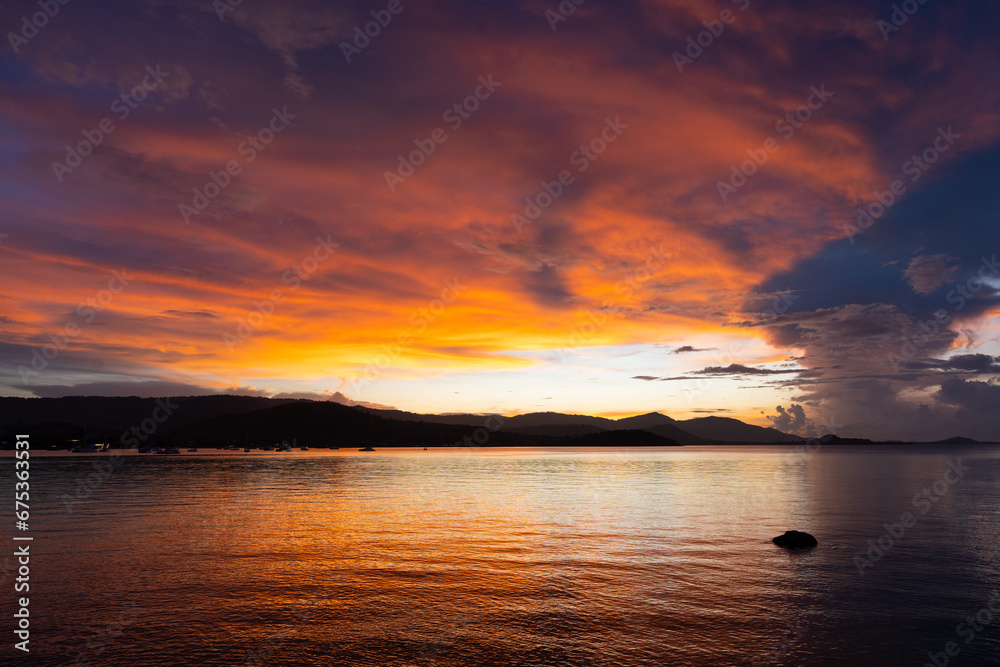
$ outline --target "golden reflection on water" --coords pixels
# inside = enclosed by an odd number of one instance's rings
[[[851,557],[910,505],[914,490],[940,476],[948,455],[933,451],[827,452],[802,460],[787,448],[701,448],[647,450],[520,450],[332,452],[237,454],[203,453],[196,457],[135,456],[69,515],[56,500],[87,467],[83,457],[46,459],[36,475],[52,496],[37,523],[47,557],[39,562],[34,599],[41,658],[72,660],[84,650],[86,639],[129,599],[144,610],[132,628],[90,660],[95,664],[591,665],[806,664],[846,664],[861,646],[873,665],[913,664],[954,627],[956,616],[997,574],[997,458],[979,451],[975,469],[871,570],[860,577]],[[820,547],[795,554],[772,546],[770,537],[792,528],[816,533]],[[997,646],[984,637],[964,653],[986,655]]]

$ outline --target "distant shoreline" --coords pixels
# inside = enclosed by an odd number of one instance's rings
[[[452,452],[461,453],[492,451],[549,451],[553,452],[586,451],[667,451],[681,449],[690,451],[723,450],[730,448],[795,449],[803,443],[719,443],[706,445],[543,445],[443,446],[384,445],[375,447],[374,451],[359,451],[358,446],[347,446],[336,448],[317,446],[310,447],[308,451],[295,450],[288,452],[254,449],[249,452],[220,449],[213,447],[199,447],[197,452],[182,451],[178,454],[140,453],[138,449],[111,449],[101,452],[74,452],[68,449],[32,449],[31,458],[107,458],[111,456],[162,459],[220,456],[228,458],[301,458],[318,455],[329,456],[371,456],[380,453],[394,453],[405,452],[439,454]],[[890,447],[958,448],[988,448],[1000,446],[1000,443],[986,443],[982,442],[957,444],[934,442],[875,442],[871,443],[829,443],[835,449],[841,449],[878,451]],[[0,458],[12,458],[16,452],[12,449],[0,449]]]

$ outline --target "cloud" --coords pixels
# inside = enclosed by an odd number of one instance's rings
[[[941,402],[937,387],[942,382],[995,373],[996,342],[990,338],[989,316],[999,313],[1000,297],[992,282],[983,283],[983,277],[996,276],[994,253],[986,241],[995,237],[995,213],[980,201],[979,194],[1000,176],[996,160],[1000,152],[992,148],[936,169],[935,178],[909,193],[861,237],[830,241],[822,250],[758,285],[755,291],[765,293],[790,284],[801,298],[784,313],[771,319],[737,323],[763,331],[766,340],[777,348],[802,350],[799,362],[809,371],[790,381],[777,381],[777,386],[802,390],[795,399],[812,413],[845,426],[838,432],[846,436],[924,440],[971,433],[955,420],[956,408]],[[978,423],[980,438],[997,437],[997,428]],[[981,347],[993,354],[954,354],[959,347]],[[900,264],[907,266],[900,281]]]
[[[176,396],[241,395],[286,399],[300,399],[316,401],[330,401],[349,406],[358,406],[375,409],[397,409],[392,406],[369,402],[352,400],[340,392],[274,392],[248,387],[226,388],[213,388],[185,383],[156,380],[145,381],[113,381],[33,387],[30,391],[39,398],[49,398],[71,396],[115,396],[119,397],[136,396],[146,398],[158,398]]]
[[[329,376],[358,377],[401,333],[409,339],[367,395],[373,397],[390,383],[412,383],[412,397],[449,410],[452,390],[433,392],[427,379],[449,374],[480,387],[533,365],[522,352],[564,348],[573,328],[610,314],[586,345],[619,346],[730,336],[771,344],[774,352],[754,359],[797,359],[801,373],[767,362],[714,366],[652,381],[720,376],[756,378],[752,405],[778,405],[777,389],[798,388],[803,408],[815,419],[833,407],[884,433],[915,428],[920,404],[945,417],[955,411],[934,398],[935,383],[984,371],[981,360],[953,361],[979,370],[939,366],[961,343],[998,354],[988,319],[1000,310],[994,281],[955,311],[947,297],[979,271],[981,253],[996,251],[995,184],[1000,177],[1000,94],[995,11],[965,0],[931,6],[886,43],[875,28],[870,3],[754,3],[683,75],[670,58],[709,16],[698,2],[587,3],[555,34],[545,24],[545,3],[477,3],[473,8],[436,0],[405,10],[349,65],[337,45],[370,19],[372,6],[314,1],[242,3],[219,20],[210,2],[199,0],[108,1],[68,22],[57,19],[8,65],[0,96],[4,292],[0,297],[0,374],[22,391],[17,369],[107,284],[109,272],[124,267],[138,277],[50,363],[40,381],[100,389],[97,382],[185,376],[217,389],[273,381],[285,392],[323,386]],[[51,164],[109,113],[109,104],[149,66],[159,63],[172,75],[61,183],[54,178]],[[853,244],[842,228],[899,174],[903,161],[925,149],[945,118],[962,137]],[[819,82],[835,93],[726,203],[715,186],[775,131],[775,122],[802,105]],[[384,176],[440,126],[449,137],[394,193]],[[232,159],[243,168],[188,226],[177,211]],[[286,103],[296,121],[248,162],[236,149]],[[574,179],[520,236],[510,220],[565,170]],[[504,84],[455,130],[441,114],[475,93],[478,76],[492,74]],[[629,127],[581,172],[569,159],[618,117]],[[329,234],[342,246],[293,290],[285,277]],[[250,317],[263,317],[251,336],[231,350],[222,339]],[[942,307],[959,322],[923,335],[920,324]],[[897,374],[886,358],[920,335],[923,341]],[[438,302],[446,279],[469,286],[442,311]],[[634,280],[657,245],[668,255],[644,280]],[[856,394],[889,411],[883,420],[853,399]],[[606,400],[633,403],[643,386],[629,396],[611,392]],[[712,350],[682,344],[671,355]],[[272,313],[265,302],[279,289]]]
[[[788,433],[792,433],[800,435],[810,435],[814,430],[811,421],[806,418],[805,411],[801,405],[793,404],[787,410],[779,404],[776,408],[778,415],[766,416],[775,429]]]
[[[357,406],[374,409],[395,410],[393,406],[363,401],[356,401],[348,397],[339,391],[333,392],[326,390],[322,392],[309,392],[305,391],[293,392],[267,393],[271,398],[300,399],[315,401],[329,401],[351,407]]]
[[[919,320],[888,304],[852,304],[847,306],[786,314],[757,325],[771,343],[782,348],[791,347],[804,351],[797,361],[803,368],[803,373],[795,378],[776,380],[779,386],[800,389],[801,393],[794,397],[795,403],[814,415],[819,422],[838,426],[828,430],[844,437],[923,440],[954,435],[954,410],[934,399],[934,386],[943,380],[941,371],[957,372],[956,367],[985,367],[985,359],[956,359],[954,364],[934,358],[950,349],[959,335],[945,327],[938,326],[937,331],[921,328]],[[796,414],[789,408],[785,418],[781,412],[771,417],[793,425],[802,425]]]
[[[693,372],[693,374],[702,375],[770,375],[796,373],[800,373],[802,369],[773,369],[757,367],[753,367],[735,363],[725,367],[712,366]]]
[[[700,370],[692,371],[686,375],[667,377],[661,377],[646,375],[632,376],[632,379],[647,381],[665,381],[688,380],[704,375],[720,377],[731,376],[737,377],[750,376],[765,376],[803,373],[803,369],[773,369],[748,366],[735,363],[725,367],[711,366]]]
[[[204,319],[219,319],[218,314],[206,310],[195,311],[173,310],[164,310],[162,314],[174,317],[181,318]]]
[[[960,371],[965,373],[982,374],[1000,374],[1000,357],[994,357],[990,355],[979,353],[973,354],[958,354],[946,359],[926,359],[909,362],[904,364],[907,369],[919,370]]]
[[[525,288],[537,301],[540,305],[548,307],[556,307],[565,306],[572,295],[558,269],[554,265],[544,264],[534,270],[526,273]]]
[[[146,381],[114,381],[83,383],[72,385],[50,385],[31,388],[32,393],[41,398],[47,398],[71,396],[110,396],[121,397],[136,396],[146,398],[158,398],[174,396],[204,396],[222,393],[242,393],[252,395],[262,395],[257,392],[226,392],[190,384],[157,380]]]
[[[351,399],[342,393],[338,391],[331,393],[326,391],[326,396],[328,400],[348,406],[359,406],[373,409],[394,410],[398,409],[393,406],[363,401],[358,401]]]
[[[1000,384],[958,379],[951,379],[942,383],[936,398],[959,409],[959,418],[971,416],[978,420],[987,417],[995,423],[997,408],[1000,404]]]
[[[997,432],[997,407],[1000,403],[1000,385],[995,382],[986,382],[958,379],[956,378],[943,382],[935,398],[942,403],[955,409],[953,420],[954,433],[977,439],[996,442],[1000,441],[1000,436]]]
[[[798,362],[807,369],[799,378],[780,381],[783,386],[801,388],[794,407],[768,417],[773,422],[802,430],[802,419],[794,408],[796,404],[822,417],[823,422],[842,426],[832,431],[842,436],[923,441],[960,435],[981,439],[998,438],[996,419],[984,408],[996,393],[996,385],[963,379],[959,376],[1000,374],[997,356],[979,353],[958,354],[942,359],[933,355],[948,351],[959,335],[944,327],[931,336],[916,320],[885,304],[796,313],[780,317],[769,326],[766,336],[805,350]],[[897,373],[888,362],[894,356],[902,361],[904,341],[910,341],[912,358],[900,364]],[[913,347],[913,340],[923,344]]]
[[[889,304],[850,304],[844,306],[787,314],[759,323],[741,323],[741,326],[759,327],[773,345],[783,348],[801,348],[807,350],[803,361],[809,367],[838,364],[841,369],[850,369],[866,374],[891,370],[891,355],[904,355],[904,341],[919,341],[922,355],[941,353],[949,349],[959,335],[945,327],[925,328],[920,326],[921,320],[901,312],[896,306]]]
[[[941,254],[928,256],[919,256],[912,259],[908,267],[904,272],[904,278],[918,294],[930,294],[950,280],[957,267],[949,264],[955,261],[955,258]]]
[[[354,24],[354,13],[344,7],[332,7],[318,0],[292,0],[279,3],[260,3],[254,6],[244,5],[240,10],[229,15],[236,24],[255,35],[263,45],[280,56],[287,70],[283,81],[285,89],[302,99],[309,99],[316,89],[299,72],[297,56],[300,52],[315,50],[333,44],[348,36]]]

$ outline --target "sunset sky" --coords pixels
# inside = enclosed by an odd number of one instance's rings
[[[344,2],[165,0],[67,4],[45,17],[35,2],[0,3],[4,45],[0,73],[0,395],[25,396],[238,393],[325,398],[424,412],[566,412],[623,416],[657,410],[678,419],[717,414],[808,435],[822,426],[846,437],[1000,437],[1000,13],[1000,5],[978,1],[906,3],[912,16],[886,2],[585,0]]]

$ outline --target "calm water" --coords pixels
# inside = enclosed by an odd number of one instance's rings
[[[1000,448],[893,448],[880,452],[828,448],[803,461],[784,448],[685,448],[654,450],[524,450],[241,453],[204,452],[196,456],[135,455],[68,512],[61,495],[72,495],[102,454],[32,458],[31,655],[25,659],[11,648],[11,613],[5,611],[3,664],[182,665],[574,666],[655,665],[922,665],[954,640],[962,651],[948,665],[1000,665],[1000,612],[978,631],[955,632],[959,622],[987,608],[991,590],[1000,588]],[[862,576],[853,560],[907,511],[917,520]],[[815,550],[791,553],[771,545],[770,537],[792,528],[813,532],[821,542]],[[938,501],[915,508],[913,498],[925,487]],[[968,472],[946,474],[949,459],[960,458]],[[4,609],[11,610],[11,575],[5,577]]]

